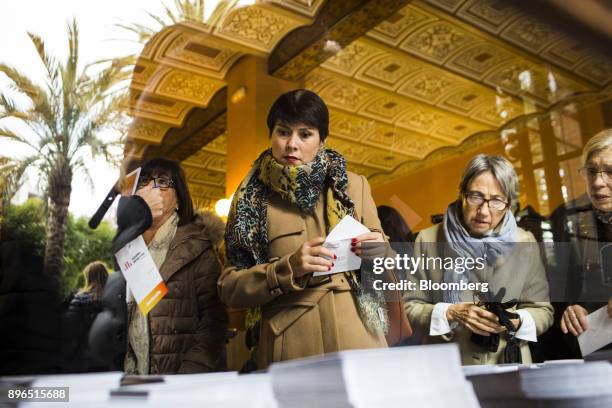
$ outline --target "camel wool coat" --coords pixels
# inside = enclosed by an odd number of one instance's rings
[[[511,299],[516,299],[520,302],[510,310],[522,309],[528,311],[535,323],[537,336],[541,335],[550,328],[553,322],[553,308],[549,302],[548,283],[545,271],[540,258],[539,249],[532,233],[518,227],[517,232],[517,246],[503,265],[486,268],[482,274],[472,272],[476,281],[489,283],[489,290],[496,292],[503,286],[507,291],[503,301],[507,302]],[[471,341],[471,331],[459,324],[454,330],[447,334],[438,336],[425,335],[424,343],[457,342],[460,349],[463,365],[499,364],[502,356],[507,343],[507,333],[501,333],[499,341],[499,346],[496,352],[489,352]],[[420,328],[422,332],[429,333],[432,314],[435,304],[443,301],[443,292],[439,290],[426,291],[418,290],[407,291],[404,298],[406,311],[410,322]],[[446,243],[442,224],[437,224],[420,232],[415,243],[414,253],[436,258],[447,256],[446,249],[439,245],[428,245],[428,243]],[[443,282],[444,271],[435,267],[426,272],[422,268],[415,273],[416,281],[429,280],[433,282]],[[521,340],[520,349],[523,363],[531,363],[532,359],[528,342]],[[473,301],[469,294],[463,301]]]
[[[306,241],[326,236],[323,193],[316,205],[314,214],[304,214],[294,205],[272,192],[269,197],[267,210],[269,262],[246,269],[239,269],[230,266],[224,270],[218,282],[218,289],[222,301],[231,307],[242,308],[261,307],[262,315],[261,327],[256,356],[257,369],[267,368],[271,363],[343,350],[388,347],[383,332],[370,334],[360,319],[350,285],[343,273],[322,277],[295,279],[288,258]],[[382,231],[369,185],[365,177],[348,172],[348,193],[355,205],[356,218],[372,231]]]

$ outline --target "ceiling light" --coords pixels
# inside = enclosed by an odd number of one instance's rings
[[[233,104],[239,103],[241,101],[246,97],[247,93],[247,87],[245,86],[241,86],[233,92],[230,99]]]
[[[232,197],[228,198],[223,198],[217,201],[215,205],[215,212],[218,216],[222,217],[226,217],[228,216],[231,205],[231,201]]]

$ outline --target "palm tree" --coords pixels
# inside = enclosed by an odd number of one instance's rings
[[[2,231],[1,231],[4,213],[4,211],[17,189],[21,179],[23,172],[22,170],[18,168],[19,164],[7,157],[0,156],[0,238],[2,235]]]
[[[6,89],[0,93],[0,139],[10,140],[26,147],[29,153],[24,157],[12,160],[12,165],[2,169],[6,179],[14,180],[28,168],[37,169],[47,200],[47,214],[45,260],[45,272],[59,279],[62,274],[65,233],[74,171],[82,170],[88,175],[85,156],[90,151],[92,156],[102,155],[110,159],[109,144],[99,139],[99,131],[119,125],[123,108],[126,104],[125,93],[120,87],[129,77],[130,73],[122,61],[116,61],[90,74],[92,66],[79,69],[78,40],[78,27],[75,19],[68,26],[68,56],[63,62],[49,55],[43,39],[35,34],[28,33],[45,71],[44,85],[40,85],[23,74],[16,68],[0,63],[0,72],[5,74],[11,82],[10,94]],[[6,126],[8,118],[14,126]],[[20,104],[21,99],[28,102]]]
[[[161,15],[156,15],[150,12],[147,12],[152,24],[150,25],[136,23],[120,24],[118,26],[136,35],[140,43],[145,44],[158,32],[165,27],[185,21],[204,23],[206,22],[204,10],[205,10],[205,0],[173,0],[173,9],[163,1],[161,2],[165,12]],[[239,3],[239,0],[222,0],[217,3],[216,7],[210,18],[211,21],[218,15]]]

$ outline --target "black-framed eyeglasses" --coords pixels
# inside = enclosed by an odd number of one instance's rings
[[[491,210],[499,211],[503,211],[508,207],[509,203],[497,198],[486,199],[481,193],[470,192],[464,195],[468,204],[475,207],[480,207],[486,202]]]
[[[612,178],[612,169],[609,168],[602,170],[592,167],[583,167],[579,169],[579,172],[585,179],[594,180],[596,179],[598,175],[601,175],[604,182],[609,182]]]
[[[165,190],[169,188],[174,188],[175,184],[173,180],[167,177],[140,177],[138,184],[138,189],[142,188],[149,184],[152,180],[154,183],[154,188],[158,188],[162,190]]]

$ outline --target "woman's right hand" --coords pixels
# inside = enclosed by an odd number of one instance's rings
[[[565,310],[562,317],[561,322],[561,329],[564,334],[571,333],[575,336],[579,336],[582,332],[586,331],[588,327],[587,320],[588,311],[583,307],[579,305],[569,305]]]
[[[504,329],[504,327],[500,325],[498,317],[492,313],[472,303],[460,303],[456,304],[452,304],[447,308],[446,316],[449,323],[455,321],[460,323],[474,333],[484,336],[490,336],[490,334],[501,333]]]
[[[322,246],[325,240],[324,238],[319,237],[302,244],[289,258],[289,262],[293,271],[294,277],[298,278],[314,272],[326,272],[330,271],[333,265],[333,260],[337,258],[332,251]],[[325,257],[330,259],[323,258]]]
[[[136,191],[136,195],[140,196],[146,203],[150,209],[153,220],[159,218],[163,213],[164,207],[163,198],[160,189],[156,188],[153,188],[153,183],[151,182],[150,184]]]

